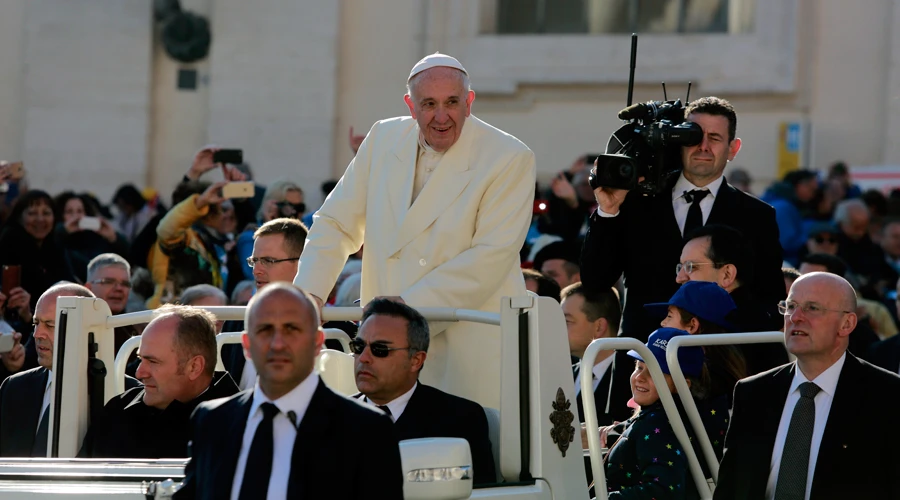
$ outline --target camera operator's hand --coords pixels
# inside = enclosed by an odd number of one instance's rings
[[[594,190],[594,194],[600,211],[611,216],[618,215],[620,207],[629,191],[628,190],[600,187]]]
[[[228,181],[221,181],[211,185],[200,195],[196,197],[194,202],[195,206],[198,210],[210,205],[218,204],[226,199],[221,196],[222,187],[226,185]]]
[[[578,200],[577,193],[573,185],[569,182],[564,173],[560,172],[551,182],[551,190],[554,195],[555,196],[566,203],[570,208],[574,209],[578,207]]]

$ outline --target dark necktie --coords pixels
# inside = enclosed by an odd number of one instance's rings
[[[384,405],[377,405],[377,408],[384,412],[387,416],[392,417],[392,413],[388,406]]]
[[[814,398],[821,388],[811,382],[805,382],[799,386],[800,398],[797,402],[791,418],[781,458],[774,500],[803,500],[805,496],[808,473],[811,443],[815,420],[815,405]]]
[[[703,215],[701,210],[700,203],[710,192],[707,190],[694,190],[684,193],[684,197],[691,205],[689,208],[684,228],[683,236],[687,236],[692,231],[703,226]]]
[[[39,423],[32,450],[32,457],[46,457],[47,453],[47,446],[49,426],[49,404],[43,412]]]
[[[263,413],[263,419],[256,429],[249,452],[239,495],[239,500],[266,499],[273,461],[274,447],[273,419],[279,413],[279,409],[274,404],[266,402],[259,406]]]

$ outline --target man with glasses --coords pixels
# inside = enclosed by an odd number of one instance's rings
[[[92,291],[97,297],[105,301],[109,307],[111,313],[115,315],[123,313],[127,304],[132,285],[130,277],[130,265],[126,259],[114,253],[105,253],[97,256],[90,261],[88,265],[85,287]],[[114,352],[117,353],[122,344],[131,337],[138,334],[137,329],[132,325],[115,328],[115,341]]]
[[[291,282],[296,272],[296,264],[303,249],[308,230],[302,222],[293,218],[276,218],[262,225],[254,233],[253,251],[246,264],[252,268],[255,286],[258,291],[272,282]],[[225,344],[220,351],[226,369],[235,379],[242,390],[252,387],[256,378],[256,373],[252,363],[246,363],[245,353],[239,344]],[[243,331],[243,323],[228,321],[221,330],[225,332]]]
[[[356,383],[360,393],[354,396],[379,409],[392,418],[398,440],[437,437],[453,437],[464,438],[469,442],[473,463],[475,485],[497,482],[486,415],[482,407],[474,402],[454,396],[418,382],[419,374],[425,362],[430,339],[428,324],[422,315],[408,306],[385,299],[375,299],[366,306],[358,335],[350,344],[354,355]]]
[[[776,308],[777,302],[767,303],[760,300],[752,286],[754,282],[754,258],[750,244],[738,230],[728,226],[712,224],[700,228],[690,233],[682,251],[679,262],[675,267],[675,280],[679,285],[691,281],[715,282],[729,293],[737,308],[729,318],[736,332],[779,331],[783,321]],[[748,373],[756,374],[787,362],[788,358],[783,347],[776,344],[747,344],[739,347],[748,364]],[[782,278],[779,289],[783,298],[784,287]]]
[[[900,444],[900,434],[894,430],[900,417],[900,377],[871,365],[847,352],[848,341],[857,324],[855,291],[845,279],[830,273],[813,272],[800,277],[793,284],[787,299],[778,306],[784,317],[784,342],[797,361],[739,382],[735,387],[733,410],[714,496],[716,500],[854,498],[900,498],[900,456],[896,452]]]
[[[192,415],[191,458],[185,469],[185,482],[174,498],[250,500],[272,498],[341,499],[403,498],[403,474],[398,443],[391,421],[376,409],[335,393],[328,388],[314,369],[315,359],[324,342],[318,311],[313,299],[305,292],[288,283],[272,283],[252,298],[246,311],[242,344],[259,374],[252,388],[229,398],[201,403]]]

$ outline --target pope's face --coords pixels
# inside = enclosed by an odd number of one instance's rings
[[[466,88],[462,72],[455,69],[444,67],[434,67],[414,76],[411,83],[410,94],[404,97],[412,116],[417,122],[427,144],[437,152],[445,152],[460,138],[465,120],[471,114],[471,106],[475,96],[474,92]]]

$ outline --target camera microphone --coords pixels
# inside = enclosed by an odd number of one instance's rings
[[[656,112],[656,104],[652,103],[638,103],[621,110],[617,115],[620,120],[628,120],[652,118]]]

